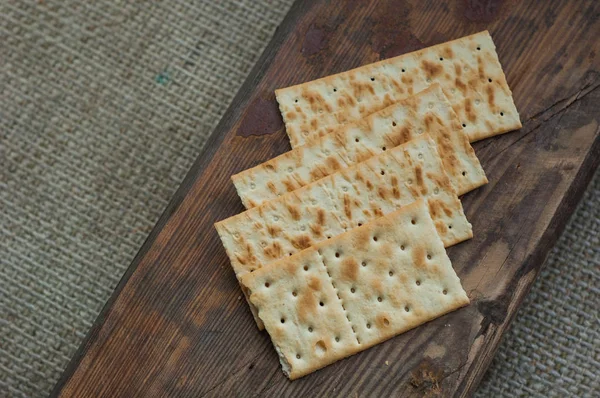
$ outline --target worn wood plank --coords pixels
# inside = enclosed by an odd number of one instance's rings
[[[536,3],[512,1],[457,1],[447,5],[434,1],[296,2],[140,252],[55,389],[54,396],[197,396],[258,395],[421,396],[425,393],[464,396],[472,392],[485,371],[499,342],[600,160],[600,63],[599,59],[600,3],[593,1],[552,1]],[[272,90],[483,30],[490,29],[524,124],[521,130],[474,144],[491,183],[463,197],[465,210],[474,227],[475,238],[448,251],[473,303],[469,306],[292,383],[283,376],[267,335],[257,331],[212,223],[243,210],[228,176],[289,150]]]

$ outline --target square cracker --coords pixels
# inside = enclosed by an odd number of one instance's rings
[[[398,100],[418,92],[435,83],[440,84],[459,118],[461,124],[465,124],[465,131],[471,142],[520,128],[521,122],[491,37],[487,31],[479,33],[323,78],[275,91],[291,144],[293,148],[303,145],[334,126],[356,120],[386,107]]]
[[[273,263],[243,277],[241,283],[251,292],[250,300],[256,307],[278,353],[284,373],[292,379],[303,376],[338,360],[356,353],[469,303],[468,299],[437,235],[425,201],[421,199],[414,203],[348,232],[318,244],[297,254]]]
[[[232,180],[240,197],[246,208],[250,208],[306,185],[344,168],[390,149],[426,133],[430,135],[436,143],[445,169],[457,193],[461,195],[486,183],[487,179],[481,166],[456,115],[438,83],[420,92],[396,103],[363,119],[340,126],[334,132],[317,138],[308,144],[292,150],[262,164],[232,176]]]

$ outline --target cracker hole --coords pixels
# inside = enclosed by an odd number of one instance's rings
[[[452,229],[452,225],[448,225],[448,228],[451,229]]]
[[[464,124],[463,122],[462,127],[465,128],[466,126],[465,122]]]
[[[412,219],[411,222],[412,225],[415,225],[416,224],[416,220],[414,219]]]
[[[385,175],[385,171],[383,170],[381,170],[380,174],[383,175]]]
[[[392,123],[392,127],[393,125],[394,127],[398,125],[397,124],[394,120]]]
[[[265,282],[265,287],[268,288],[269,288],[270,284],[269,282]]]
[[[386,147],[385,146],[381,148],[383,149],[381,150],[386,151]]]
[[[292,255],[291,251],[290,253],[288,253],[289,256],[293,256]]]
[[[390,323],[388,319],[387,318],[383,318],[383,322],[385,326],[389,326]]]
[[[336,252],[335,255],[336,258],[339,258],[340,257],[340,253],[338,252]]]
[[[488,82],[491,83],[492,81],[492,79],[490,78],[488,78]]]
[[[311,334],[313,332],[313,328],[311,327],[309,327],[308,330]]]
[[[375,81],[375,78],[373,77],[370,78],[371,81]]]
[[[321,301],[319,304],[322,308],[324,306],[324,302]]]
[[[296,354],[296,358],[299,359],[301,359],[301,355],[300,354]]]
[[[306,271],[308,271],[308,267],[309,269],[308,265],[306,265],[302,268]]]
[[[405,246],[403,245],[401,245],[400,248],[403,252],[405,250]]]
[[[382,297],[378,297],[377,300],[378,302],[382,302],[383,301]]]
[[[417,286],[420,286],[421,285],[421,281],[420,280],[416,280],[416,282],[415,282]]]
[[[409,312],[410,310],[409,306],[405,306],[405,308],[404,308],[406,312]]]
[[[357,225],[360,227],[361,225],[362,227],[362,223],[359,222]]]
[[[429,259],[430,261],[432,257],[429,253],[427,256],[428,261]]]
[[[294,297],[297,297],[297,292],[295,291],[293,291],[292,294]]]
[[[443,57],[440,57],[439,60],[442,61],[444,60]]]
[[[500,112],[500,116],[504,116],[504,113],[502,112]]]
[[[332,91],[337,92],[337,89],[335,88],[332,89],[334,90]]]
[[[406,71],[403,67],[402,70],[401,69],[402,73],[406,72]]]
[[[340,341],[340,338],[339,337],[335,337],[335,341],[338,342]]]
[[[293,102],[298,103],[298,99],[294,99],[296,100]]]
[[[331,239],[331,235],[330,237],[328,234],[327,239]]]
[[[351,293],[355,293],[355,288],[353,287],[350,289]]]
[[[466,176],[466,171],[462,171],[461,175],[462,173],[462,176]]]
[[[478,45],[477,50],[480,51],[481,49],[480,45],[479,47]]]
[[[364,267],[366,267],[367,263],[364,261],[360,264]]]
[[[393,271],[389,271],[389,275],[391,278],[394,274]]]
[[[280,320],[283,325],[285,322],[285,318],[281,318],[281,320]]]
[[[375,242],[378,240],[377,236],[374,236],[373,239]]]
[[[367,329],[370,329],[371,328],[371,324],[369,323],[366,324]]]
[[[359,142],[359,138],[355,138],[355,142]]]
[[[446,289],[444,289],[442,293],[445,295],[447,295],[447,293],[448,293]]]

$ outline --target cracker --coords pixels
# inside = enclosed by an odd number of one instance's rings
[[[468,304],[469,300],[445,252],[443,243],[437,234],[425,201],[421,199],[388,215],[314,246],[288,258],[280,260],[242,277],[241,283],[251,292],[250,301],[256,306],[280,358],[284,373],[293,380],[341,359],[359,352],[428,321]]]
[[[303,145],[321,134],[329,132],[332,127],[362,118],[388,106],[398,100],[418,92],[437,82],[441,85],[465,130],[471,142],[520,128],[521,122],[491,37],[487,31],[479,33],[403,55],[309,82],[275,91],[291,144],[293,148]]]
[[[336,131],[318,138],[310,143],[283,154],[262,164],[232,176],[232,180],[240,197],[247,209],[299,188],[344,168],[427,133],[435,140],[445,169],[457,193],[461,195],[486,183],[487,178],[467,138],[457,117],[438,84],[434,84],[421,92],[396,103],[363,119],[340,126]]]

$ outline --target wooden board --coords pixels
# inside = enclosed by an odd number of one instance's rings
[[[444,5],[437,1],[296,2],[138,255],[54,390],[54,395],[78,397],[103,396],[294,396],[421,396],[425,394],[464,396],[473,392],[486,369],[501,338],[600,161],[600,67],[599,63],[600,1],[519,2],[515,1],[459,1]],[[490,29],[524,125],[521,130],[474,144],[491,183],[463,197],[465,210],[474,227],[475,239],[449,249],[450,257],[473,303],[469,306],[292,383],[283,376],[267,334],[258,332],[212,223],[243,210],[229,176],[290,149],[274,99],[273,90],[483,30]]]

